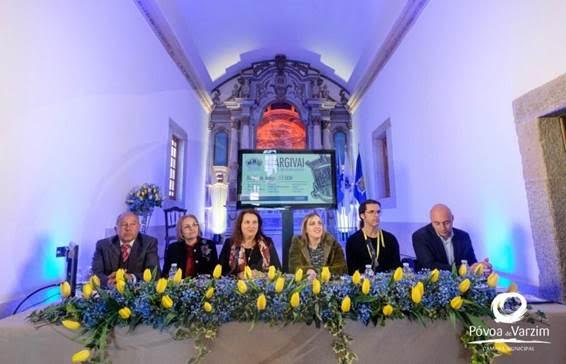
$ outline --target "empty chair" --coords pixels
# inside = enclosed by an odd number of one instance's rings
[[[176,224],[180,217],[186,214],[187,210],[179,207],[170,207],[172,208],[163,209],[165,216],[165,244],[163,257],[165,253],[170,242],[171,241],[177,240]]]

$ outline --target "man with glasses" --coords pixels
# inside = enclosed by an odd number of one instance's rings
[[[380,222],[381,206],[379,202],[371,199],[367,199],[359,207],[360,229],[347,239],[346,247],[347,263],[349,274],[353,274],[357,269],[360,273],[364,273],[366,265],[370,265],[374,272],[382,272],[389,271],[401,266],[399,248],[398,242],[394,235],[384,230],[379,227]]]
[[[121,268],[125,269],[127,279],[134,282],[142,278],[143,272],[148,267],[152,272],[155,267],[158,267],[157,240],[151,236],[145,235],[140,233],[140,225],[138,216],[131,212],[124,212],[118,216],[115,228],[117,235],[104,239],[100,240],[96,243],[96,247],[92,262],[92,267],[93,273],[99,277],[102,286],[114,286],[116,279],[116,271]]]

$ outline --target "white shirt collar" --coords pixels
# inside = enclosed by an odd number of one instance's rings
[[[451,243],[452,241],[453,235],[454,237],[453,231],[450,236],[446,239],[441,236],[437,234],[437,235],[446,246],[447,243]]]
[[[135,241],[135,239],[129,242],[124,242],[120,240],[120,246],[124,246],[122,245],[126,244],[130,246],[130,249],[133,245]]]

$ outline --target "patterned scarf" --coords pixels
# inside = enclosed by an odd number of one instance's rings
[[[245,249],[241,249],[241,244],[232,243],[230,250],[229,260],[229,264],[231,273],[238,273],[243,272],[247,263]],[[270,255],[269,246],[261,236],[257,243],[262,257],[262,270],[267,271],[269,267],[270,263]]]

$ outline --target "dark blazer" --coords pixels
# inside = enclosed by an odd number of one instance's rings
[[[230,252],[232,244],[232,239],[226,239],[221,251],[219,262],[222,266],[222,275],[236,274],[241,273],[236,271],[231,271],[229,264]],[[262,266],[263,262],[263,258],[261,255],[259,248],[259,244],[256,244],[251,253],[248,265],[251,269],[254,269],[260,271],[264,271]],[[265,243],[269,246],[270,256],[270,265],[273,265],[276,269],[280,270],[281,266],[279,258],[273,242],[271,238],[265,236]]]
[[[203,239],[199,237],[196,244],[190,249],[194,249],[194,254],[196,269],[196,274],[211,274],[214,268],[218,262],[218,258],[215,243],[207,239]],[[183,273],[183,278],[185,278],[185,273],[187,254],[187,244],[182,240],[178,240],[168,246],[165,256],[162,274],[163,277],[167,277],[172,263],[176,263]]]
[[[353,274],[357,270],[363,274],[365,270],[365,265],[371,264],[371,258],[367,249],[366,244],[362,230],[360,230],[348,237],[346,244],[346,253],[348,270],[349,274]],[[397,268],[401,265],[398,241],[394,235],[384,230],[383,229],[384,247],[380,247],[380,253],[378,259],[379,266],[378,264],[377,272],[386,272]]]
[[[343,251],[341,246],[331,234],[325,233],[322,238],[320,244],[324,252],[325,264],[329,269],[332,274],[342,275],[346,273],[347,269]],[[305,271],[309,269],[316,269],[311,262],[309,251],[308,244],[301,236],[295,236],[292,240],[289,252],[289,272],[294,273],[299,267]]]
[[[96,247],[92,262],[92,272],[99,277],[102,286],[106,286],[108,275],[120,268],[126,269],[128,273],[134,274],[138,280],[142,279],[143,271],[147,268],[153,271],[154,268],[159,269],[159,260],[157,252],[157,240],[150,236],[139,233],[132,246],[128,260],[123,262],[121,256],[121,251],[119,237],[116,235],[112,237],[100,240],[96,243]]]
[[[423,268],[449,270],[453,269],[448,263],[448,259],[441,239],[436,233],[431,223],[414,232],[412,236],[413,247],[417,258],[417,267]],[[454,252],[454,262],[459,265],[462,260],[466,259],[469,265],[473,264],[477,262],[469,234],[465,231],[453,228],[453,236],[452,241]]]

